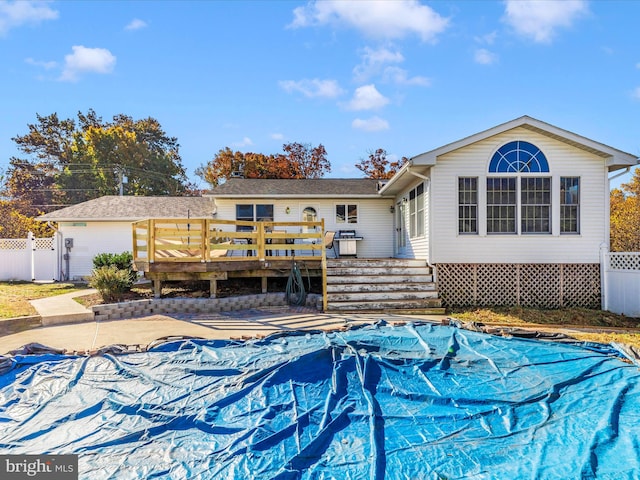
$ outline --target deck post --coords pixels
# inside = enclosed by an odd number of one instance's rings
[[[327,291],[327,270],[326,251],[326,247],[324,241],[324,235],[325,231],[324,218],[322,218],[321,223],[321,231],[323,236],[320,241],[322,245],[321,252],[321,260],[322,282],[323,311],[323,313],[327,311],[328,302]]]
[[[266,276],[262,276],[261,279],[261,284],[262,294],[266,294],[267,292],[267,278]]]
[[[210,279],[210,298],[216,298],[217,292],[217,279],[218,278],[214,277]]]
[[[156,277],[154,279],[153,277],[154,294],[154,298],[161,298],[161,289],[162,287],[160,278]]]

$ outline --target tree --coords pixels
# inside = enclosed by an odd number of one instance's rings
[[[298,179],[309,178],[321,178],[326,173],[331,171],[330,162],[326,159],[327,152],[322,144],[312,148],[309,144],[291,143],[283,145],[284,154],[268,155],[257,153],[244,153],[237,151],[233,151],[228,147],[221,149],[207,165],[201,165],[195,173],[213,187],[217,186],[233,176],[235,172],[240,172],[243,177],[248,178]]]
[[[640,251],[640,168],[636,168],[633,176],[630,182],[622,184],[620,189],[612,189],[610,196],[610,239],[612,251],[621,251],[636,252]]]
[[[30,231],[37,237],[49,237],[53,235],[54,231],[44,222],[36,221],[32,216],[28,216],[21,212],[25,209],[19,205],[19,202],[7,200],[0,200],[0,238],[25,238]]]
[[[380,148],[370,153],[367,159],[363,159],[355,166],[364,173],[367,178],[380,179],[389,179],[409,160],[403,156],[399,161],[391,162],[386,158],[387,154],[386,150]]]
[[[134,195],[182,195],[192,186],[188,184],[179,153],[179,145],[176,138],[167,136],[156,119],[150,118],[138,120],[122,114],[114,116],[112,122],[105,122],[91,109],[85,114],[79,112],[76,119],[60,120],[56,113],[46,116],[37,115],[37,123],[28,125],[29,133],[12,138],[26,158],[12,158],[7,172],[6,193],[10,198],[20,200],[23,204],[48,210],[59,206],[73,204],[108,194],[118,194],[121,180],[125,175],[129,182],[123,192]]]

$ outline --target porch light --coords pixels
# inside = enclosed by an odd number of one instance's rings
[[[289,206],[288,205],[285,209],[285,213],[288,214],[290,214],[290,210],[291,211]]]
[[[395,211],[395,206],[393,205],[392,204],[389,208],[390,213],[394,213]]]

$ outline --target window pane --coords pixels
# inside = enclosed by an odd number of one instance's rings
[[[515,223],[516,219],[516,187],[515,178],[510,178],[492,177],[487,179],[487,233],[516,233]]]
[[[459,210],[458,219],[459,225],[458,229],[459,233],[477,233],[477,177],[460,177],[458,180],[458,186]]]
[[[253,204],[236,204],[236,220],[250,221],[254,220],[253,208]]]
[[[521,179],[521,233],[551,233],[551,179],[547,177],[529,177]]]
[[[350,204],[349,206],[348,204],[348,223],[357,223],[358,218],[357,205]]]
[[[579,233],[579,204],[580,200],[579,189],[579,177],[561,177],[560,182],[560,193],[561,200],[560,217],[560,233]]]
[[[257,204],[256,207],[256,221],[274,221],[274,209],[273,205],[261,205]]]
[[[344,205],[336,205],[336,223],[345,223],[346,221],[346,206]]]

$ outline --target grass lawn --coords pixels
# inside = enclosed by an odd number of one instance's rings
[[[603,311],[579,308],[573,308],[553,310],[546,310],[515,307],[495,307],[487,308],[452,309],[448,314],[462,321],[482,323],[488,325],[496,325],[535,328],[540,328],[545,330],[572,326],[570,335],[580,340],[602,343],[623,343],[640,348],[640,319],[632,318]],[[586,329],[581,332],[580,327]]]
[[[44,283],[18,282],[0,282],[0,318],[8,318],[34,315],[38,314],[28,301],[31,300],[63,294],[87,288],[87,285],[77,285],[70,283]]]

